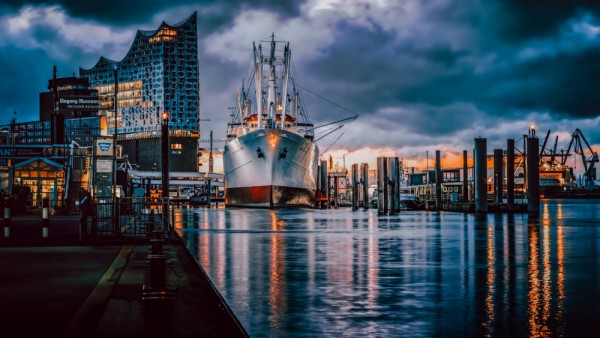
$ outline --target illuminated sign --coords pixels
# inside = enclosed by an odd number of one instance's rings
[[[59,100],[59,110],[64,111],[98,111],[99,105],[98,97],[86,96],[70,96],[62,97]]]
[[[113,156],[113,153],[114,147],[112,146],[113,142],[112,138],[108,138],[104,137],[106,138],[99,138],[95,140],[96,157],[97,156]]]
[[[101,151],[105,152],[109,150],[111,145],[111,143],[105,142],[99,142],[98,145],[101,150]]]

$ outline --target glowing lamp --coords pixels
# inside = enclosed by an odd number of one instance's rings
[[[163,112],[162,114],[162,118],[165,122],[168,118],[168,114],[167,112]]]

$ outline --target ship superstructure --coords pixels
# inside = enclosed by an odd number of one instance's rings
[[[237,102],[231,113],[232,121],[228,124],[227,139],[224,150],[224,176],[226,192],[225,199],[226,206],[279,208],[280,207],[313,207],[315,202],[316,185],[319,150],[314,140],[314,126],[310,121],[301,100],[300,90],[293,72],[289,43],[276,40],[273,34],[270,41],[261,41],[258,46],[253,46],[254,76],[246,81],[237,95]],[[268,47],[263,50],[263,43]]]

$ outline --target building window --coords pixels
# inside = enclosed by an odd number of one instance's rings
[[[171,145],[171,153],[174,154],[178,155],[182,154],[182,150],[183,150],[182,144],[174,143],[172,144]]]

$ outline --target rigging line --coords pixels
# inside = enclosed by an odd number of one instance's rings
[[[336,140],[327,148],[326,149],[322,154],[324,155],[339,139],[343,136],[345,132],[342,132]]]
[[[328,123],[315,127],[309,128],[303,131],[306,132],[312,130],[314,130],[328,126],[334,124],[351,120],[355,120],[359,117],[357,116],[354,116],[350,117],[342,119]]]
[[[344,126],[342,125],[341,125],[337,127],[332,130],[329,131],[325,134],[316,139],[315,142],[316,142],[324,138],[338,130],[342,128]]]
[[[330,103],[348,112],[349,112],[357,117],[359,116],[359,114],[354,112],[349,109],[338,104],[316,93],[304,87],[301,87],[303,90],[308,92]]]
[[[327,135],[342,128],[345,125],[338,125],[336,126],[331,127],[324,129],[326,130],[315,131],[314,133],[314,137],[318,139],[315,142],[319,139],[322,138]]]
[[[319,135],[320,134],[327,133],[333,130],[339,129],[339,126],[332,126],[334,127],[327,128],[327,129],[315,132],[315,136]]]

